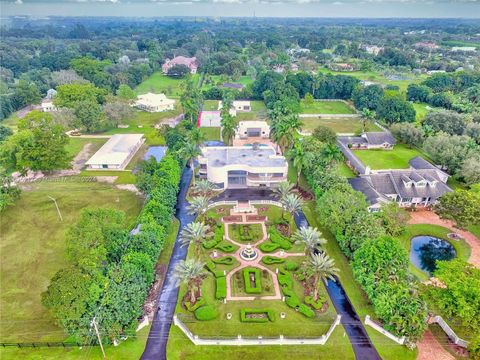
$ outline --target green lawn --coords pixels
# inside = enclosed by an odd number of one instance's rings
[[[417,122],[421,122],[425,116],[426,116],[429,111],[427,108],[428,104],[422,103],[412,103],[414,108],[416,112],[416,118]]]
[[[351,118],[327,118],[329,119],[314,117],[308,117],[306,118],[301,118],[300,120],[303,124],[302,129],[303,131],[312,132],[319,126],[323,126],[327,127],[331,129],[337,133],[352,133],[357,134],[362,132],[363,126],[361,119]],[[367,121],[366,131],[382,131],[374,123]]]
[[[355,173],[353,171],[350,167],[347,166],[345,162],[342,162],[339,167],[339,174],[343,176],[348,178],[352,178],[356,177]]]
[[[235,118],[237,121],[260,120],[264,120],[268,121],[268,118],[267,109],[263,101],[251,101],[251,108],[252,108],[250,112],[237,112],[237,114]]]
[[[447,234],[451,232],[451,230],[440,226],[427,224],[416,224],[414,225],[407,225],[405,233],[398,237],[399,241],[408,253],[410,253],[411,243],[411,239],[416,236],[423,235],[427,235],[443,239],[449,242],[455,249],[457,256],[466,262],[470,256],[471,250],[470,246],[463,240],[453,240],[448,238]],[[410,272],[416,276],[421,281],[429,279],[429,275],[420,269],[419,269],[410,263],[409,268]]]
[[[73,158],[82,150],[85,145],[89,143],[92,144],[91,151],[92,156],[108,139],[104,138],[88,138],[74,137],[70,137],[69,142],[66,147],[67,152],[69,156]]]
[[[315,101],[311,104],[306,104],[304,100],[301,100],[301,113],[310,114],[354,114],[355,110],[350,106],[341,101]]]
[[[254,80],[249,76],[242,76],[238,79],[235,80],[231,79],[224,75],[206,75],[207,78],[208,76],[208,81],[204,81],[202,85],[202,89],[205,90],[209,89],[215,86],[220,86],[224,84],[225,83],[234,83],[241,84],[245,86],[249,85],[249,84],[253,83]]]
[[[80,183],[71,181],[66,183],[44,182],[28,184],[29,190],[23,192],[20,199],[12,206],[2,213],[0,220],[1,235],[0,240],[1,250],[0,281],[2,285],[0,296],[0,338],[4,341],[59,341],[65,338],[63,330],[56,325],[41,303],[40,296],[46,289],[52,276],[61,268],[66,265],[65,254],[65,230],[76,221],[82,208],[89,206],[117,208],[126,211],[129,224],[133,225],[142,205],[142,200],[131,192],[117,189],[110,185],[92,182]],[[54,204],[47,196],[56,198],[63,217],[63,222],[59,220]]]
[[[467,228],[467,229],[479,239],[480,239],[480,225],[472,225]]]
[[[135,175],[129,170],[120,171],[98,170],[82,170],[79,176],[82,177],[108,176],[116,176],[117,178],[114,183],[117,184],[135,184],[136,180]]]
[[[203,106],[203,110],[208,111],[214,111],[218,110],[218,106],[219,102],[218,100],[205,100]]]
[[[207,141],[220,141],[221,128],[219,127],[202,127],[201,130],[203,134],[204,134]]]
[[[396,144],[393,150],[382,150],[378,149],[366,150],[353,150],[354,154],[367,166],[374,170],[385,169],[404,169],[409,168],[409,160],[416,156],[422,156],[423,154],[419,151],[417,149],[411,148],[403,144]]]
[[[163,75],[161,71],[157,71],[144,81],[135,88],[135,92],[138,94],[143,94],[149,92],[159,93],[163,93],[171,97],[175,97],[179,98],[181,94],[181,84],[185,79],[177,79],[173,78]],[[198,80],[200,75],[198,74],[192,74],[195,85]]]

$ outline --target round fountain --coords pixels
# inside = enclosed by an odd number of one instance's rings
[[[258,255],[257,251],[249,244],[246,247],[241,250],[240,255],[241,258],[246,261],[252,261],[256,259]]]

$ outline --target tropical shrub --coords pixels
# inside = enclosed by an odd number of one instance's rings
[[[287,305],[288,306],[295,309],[299,307],[301,303],[297,296],[294,294],[290,295],[292,296],[288,296],[285,298],[285,302]]]
[[[200,307],[205,305],[206,303],[206,302],[205,298],[201,297],[198,297],[196,302],[192,306],[191,302],[187,301],[184,302],[185,306],[188,311],[193,312]]]
[[[306,296],[304,300],[305,304],[309,305],[316,310],[317,310],[321,309],[323,305],[326,301],[326,298],[322,295],[320,295],[318,300],[316,301],[313,300],[311,296]]]
[[[282,286],[287,286],[285,287],[292,288],[293,286],[293,278],[291,274],[287,272],[282,273],[281,271],[280,271],[277,276],[279,284]]]
[[[298,269],[298,264],[292,261],[287,261],[284,266],[284,269],[288,271],[294,271]]]
[[[273,226],[271,228],[270,226],[268,233],[269,233],[271,242],[278,245],[281,249],[288,250],[292,248],[292,245],[290,241],[286,238]]]
[[[197,320],[203,321],[207,321],[212,320],[218,317],[218,311],[216,307],[212,305],[207,305],[205,306],[199,307],[196,311],[195,309],[194,315]]]

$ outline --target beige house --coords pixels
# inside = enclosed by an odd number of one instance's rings
[[[88,170],[123,170],[128,164],[132,158],[144,142],[145,140],[142,134],[116,134],[111,137],[86,163]]]
[[[242,121],[239,122],[235,137],[241,139],[252,138],[261,138],[265,139],[270,137],[270,128],[267,122],[263,121]]]
[[[231,116],[236,116],[237,112],[250,112],[251,110],[251,101],[237,100],[232,102],[232,106],[229,112]],[[221,110],[223,106],[222,101],[219,101],[218,106],[218,110]]]
[[[53,100],[51,99],[43,99],[41,103],[41,108],[43,112],[53,112],[58,110],[56,106],[53,104]]]
[[[233,146],[235,147],[206,147],[202,149],[202,154],[199,158],[200,169],[199,170],[200,177],[206,179],[222,189],[231,188],[264,187],[275,187],[278,183],[286,180],[288,171],[288,163],[283,156],[276,155],[274,148],[269,146],[261,147]]]
[[[161,112],[171,110],[173,110],[175,106],[175,100],[167,98],[165,94],[157,94],[149,92],[150,93],[139,95],[136,100],[134,106],[142,110],[149,112]]]

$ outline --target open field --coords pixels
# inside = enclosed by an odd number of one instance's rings
[[[163,75],[161,71],[157,71],[144,81],[135,88],[135,92],[138,94],[141,94],[149,92],[159,93],[163,93],[171,97],[180,97],[181,93],[181,84],[184,79],[177,79],[173,78]],[[196,83],[198,81],[200,74],[193,74],[192,77]]]
[[[66,264],[65,255],[65,230],[76,221],[82,208],[90,206],[97,207],[113,207],[126,212],[129,225],[133,225],[142,205],[142,200],[131,192],[119,190],[112,186],[93,182],[85,183],[70,182],[64,183],[40,182],[28,184],[28,191],[24,191],[18,201],[4,212],[0,218],[1,232],[1,251],[0,280],[3,287],[0,296],[1,316],[0,336],[3,341],[62,341],[65,337],[64,331],[54,324],[53,320],[42,305],[40,298],[42,292],[46,290],[52,276]],[[47,196],[56,198],[63,217],[63,223],[59,219],[54,204]]]
[[[251,101],[251,106],[252,110],[249,112],[237,112],[237,116],[234,118],[238,121],[257,120],[268,120],[267,109],[263,101]]]
[[[422,156],[422,153],[416,149],[410,148],[403,144],[396,144],[392,150],[379,150],[375,149],[367,150],[353,150],[354,154],[367,166],[374,170],[385,169],[405,169],[409,167],[408,161],[416,156]]]
[[[218,110],[218,106],[219,102],[218,100],[205,100],[203,104],[203,110],[208,111],[214,111]]]
[[[220,86],[224,84],[225,83],[234,83],[241,84],[245,86],[249,85],[249,84],[253,83],[254,80],[249,76],[242,76],[237,80],[229,80],[227,76],[217,75],[208,75],[208,78],[204,81],[202,85],[202,89],[205,90],[209,89],[215,86]]]
[[[220,141],[220,135],[221,131],[220,127],[204,127],[202,128],[201,129],[202,133],[204,134],[207,141]]]
[[[345,162],[341,162],[339,168],[339,174],[348,178],[352,178],[356,177],[355,173],[353,171],[350,167],[347,166]]]
[[[342,101],[315,101],[311,104],[306,104],[304,100],[301,100],[301,113],[308,114],[354,114],[355,110],[351,107]]]
[[[91,152],[92,156],[108,139],[104,138],[88,138],[74,137],[70,137],[69,142],[66,147],[67,152],[69,156],[73,158],[81,151],[86,144],[92,144],[91,148]]]
[[[337,133],[361,133],[363,126],[361,119],[349,118],[332,118],[326,119],[315,117],[308,117],[306,118],[302,118],[300,119],[303,124],[302,129],[303,131],[312,132],[315,128],[319,126],[323,126],[327,127],[331,129]],[[366,131],[382,131],[374,123],[367,121]]]

